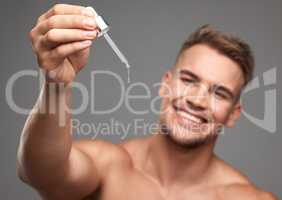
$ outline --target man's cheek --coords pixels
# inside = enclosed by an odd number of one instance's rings
[[[227,120],[228,116],[228,111],[226,109],[222,108],[221,109],[217,109],[215,113],[214,111],[214,121],[219,124],[225,124]]]
[[[163,97],[162,101],[161,108],[162,109],[161,114],[166,114],[170,111],[169,107],[170,109],[170,103],[171,105],[170,101],[171,103],[170,97]]]
[[[175,87],[172,91],[172,95],[176,97],[183,95],[183,93],[180,88],[181,87]]]
[[[179,83],[174,83],[171,88],[171,95],[175,97],[185,96],[185,88]]]

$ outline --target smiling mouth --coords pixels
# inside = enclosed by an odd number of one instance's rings
[[[195,114],[194,114],[183,108],[180,108],[174,105],[173,106],[173,107],[177,113],[179,115],[186,120],[193,122],[191,123],[199,124],[208,123],[209,120],[206,118],[202,116]]]

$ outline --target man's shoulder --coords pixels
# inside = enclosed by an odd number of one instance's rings
[[[217,160],[219,167],[220,172],[219,174],[219,178],[221,175],[222,179],[222,184],[219,184],[219,193],[223,200],[224,199],[228,199],[232,200],[235,199],[258,200],[279,200],[274,195],[268,192],[262,190],[253,184],[248,177],[238,170],[225,161],[222,160],[218,158]]]
[[[91,159],[95,160],[95,163],[100,165],[103,166],[110,166],[112,162],[116,164],[113,166],[118,166],[119,163],[124,166],[127,165],[131,165],[131,161],[129,153],[127,152],[121,144],[116,144],[109,142],[108,141],[99,139],[99,140],[80,139],[74,141],[73,146],[77,149],[89,156]]]
[[[146,138],[133,138],[135,139],[130,139],[116,144],[105,140],[98,139],[94,140],[84,139],[75,140],[74,143],[74,147],[85,153],[96,160],[102,162],[100,163],[115,162],[115,164],[121,163],[126,164],[132,164],[133,158],[137,159],[141,158],[145,151],[146,147],[148,143],[148,139]]]
[[[233,184],[233,183],[244,184],[251,184],[251,182],[247,176],[230,164],[216,155],[214,157],[214,164],[216,180],[218,180],[220,184],[222,183],[226,185]]]
[[[149,145],[151,137],[141,137],[137,138],[129,139],[125,141],[120,144],[123,148],[131,154],[134,154],[142,151],[140,151],[141,149],[144,153],[145,147],[146,149]],[[143,148],[140,148],[141,147]]]
[[[262,190],[258,188],[252,184],[234,183],[230,183],[232,184],[225,185],[221,187],[220,192],[221,190],[220,195],[222,198],[223,199],[233,200],[237,199],[256,200],[279,200],[274,195],[268,192]]]
[[[130,139],[121,143],[121,146],[127,151],[130,156],[132,160],[134,165],[138,168],[139,165],[143,165],[142,164],[146,158],[147,153],[150,145],[151,137],[140,137],[138,138]]]

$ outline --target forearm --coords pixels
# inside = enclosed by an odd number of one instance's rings
[[[67,163],[72,144],[71,131],[71,123],[70,125],[71,116],[68,112],[68,108],[70,108],[71,94],[71,90],[69,86],[60,86],[54,83],[50,84],[45,83],[41,91],[41,93],[34,107],[27,120],[24,128],[22,132],[18,153],[18,165],[20,174],[27,178],[30,182],[40,182],[41,179],[46,181],[49,177],[52,183],[52,177],[60,178],[58,176],[63,176],[63,172],[66,172]]]

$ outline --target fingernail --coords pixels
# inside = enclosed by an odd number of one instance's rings
[[[83,22],[86,26],[88,26],[92,28],[95,27],[95,23],[96,24],[94,19],[88,18],[86,19],[84,19]]]
[[[89,46],[93,43],[92,42],[91,40],[88,40],[81,42],[81,45],[84,46]]]
[[[82,10],[82,14],[87,16],[94,17],[96,14],[96,10],[95,12],[94,8],[90,7],[87,7]]]
[[[97,36],[97,31],[85,31],[84,34],[86,37],[93,37]]]

